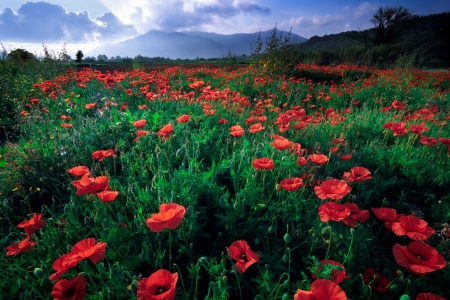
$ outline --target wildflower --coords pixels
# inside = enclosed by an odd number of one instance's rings
[[[432,293],[419,293],[415,299],[416,300],[444,300],[446,299],[440,296]]]
[[[304,185],[304,184],[301,178],[295,177],[291,178],[287,178],[279,182],[280,187],[288,191],[294,191],[298,189]]]
[[[14,256],[28,251],[37,244],[34,242],[30,242],[30,236],[27,236],[25,239],[18,243],[15,243],[8,246],[7,249],[6,255],[10,256]]]
[[[390,279],[380,274],[376,271],[375,270],[370,268],[366,268],[363,274],[363,279],[366,284],[369,285],[372,290],[376,292],[386,293],[389,292],[390,287],[389,286],[391,283]]]
[[[161,232],[164,228],[173,229],[177,228],[181,223],[186,211],[184,207],[178,204],[174,203],[167,204],[162,204],[158,207],[160,212],[156,214],[152,214],[152,216],[145,221],[150,230],[154,232]]]
[[[88,109],[94,108],[96,105],[96,103],[89,103],[85,105],[85,108]]]
[[[383,207],[381,208],[371,208],[377,218],[382,221],[389,222],[393,222],[397,219],[397,215],[396,210],[392,208],[387,208]]]
[[[96,194],[102,202],[110,202],[114,201],[116,197],[117,197],[119,192],[117,191],[103,191]]]
[[[77,188],[76,195],[79,196],[86,194],[91,194],[89,193],[95,194],[108,189],[109,188],[108,181],[109,181],[108,177],[104,176],[99,176],[95,178],[88,177],[89,174],[85,174],[80,180],[77,180],[70,183],[75,186]]]
[[[24,231],[27,236],[31,235],[33,233],[44,226],[47,222],[44,220],[40,220],[43,215],[44,214],[38,214],[34,213],[32,219],[23,221],[16,226],[19,228],[24,228]]]
[[[61,126],[62,127],[67,129],[73,127],[73,125],[68,123],[62,123]]]
[[[348,182],[350,183],[355,182],[363,182],[363,181],[372,179],[372,176],[368,176],[372,173],[367,169],[363,167],[357,166],[352,168],[350,172],[344,172],[343,179]]]
[[[436,144],[437,144],[437,139],[433,137],[421,136],[419,141],[420,143],[428,146],[432,146]]]
[[[68,170],[69,174],[75,177],[79,177],[90,173],[88,167],[84,166],[77,166]]]
[[[218,124],[222,124],[220,125],[225,124],[229,123],[228,122],[228,121],[229,120],[225,119],[222,118],[218,120]]]
[[[150,300],[154,299],[167,300],[174,300],[176,295],[176,285],[178,278],[178,273],[171,273],[164,269],[159,269],[148,277],[140,280],[137,287],[137,300]]]
[[[332,202],[326,202],[328,203],[321,204],[318,209],[318,213],[321,221],[323,222],[327,222],[331,220],[334,221],[338,222],[348,217],[351,213],[350,209],[344,205],[338,203]]]
[[[230,131],[230,135],[235,137],[239,137],[243,135],[244,134],[244,130],[240,125],[236,125],[229,128]]]
[[[391,124],[393,125],[389,128],[393,131],[394,135],[395,136],[399,135],[402,136],[406,135],[407,131],[406,127],[406,123],[401,122],[397,122],[399,123]]]
[[[184,115],[178,117],[177,120],[178,123],[185,123],[189,121],[190,117],[188,114],[184,114]]]
[[[346,155],[341,155],[340,158],[341,160],[346,161],[350,160],[352,158],[352,154],[344,154]]]
[[[410,129],[413,133],[418,135],[428,130],[429,128],[426,127],[421,124],[417,125],[412,124],[411,126],[410,124]]]
[[[309,156],[309,160],[315,164],[321,166],[319,165],[323,165],[328,161],[328,157],[326,155],[322,154],[312,154],[310,155]]]
[[[438,253],[436,249],[426,243],[414,241],[407,246],[402,246],[399,244],[395,244],[393,247],[393,253],[396,261],[399,265],[408,269],[412,274],[419,275],[425,275],[427,274],[443,268],[447,265],[444,257]]]
[[[142,128],[146,125],[147,121],[148,120],[143,119],[141,120],[140,120],[133,122],[133,126],[137,128]]]
[[[319,265],[316,270],[312,271],[312,277],[315,281],[319,278],[324,278],[322,277],[317,277],[317,273],[322,273],[322,269],[323,269],[325,265],[330,265],[334,266],[331,272],[331,274],[329,274],[331,278],[334,283],[339,284],[345,280],[345,279],[350,277],[346,275],[346,271],[344,266],[340,263],[336,261],[332,260],[321,260],[317,262],[319,263]]]
[[[162,137],[162,141],[165,141],[172,133],[174,129],[171,122],[161,128],[157,133],[158,135]]]
[[[258,158],[253,160],[252,165],[255,170],[273,170],[274,168],[274,162],[272,159],[265,157],[261,157],[263,158]]]
[[[415,216],[410,215],[408,216],[402,216],[397,218],[396,221],[389,224],[392,232],[398,236],[407,236],[415,241],[424,241],[426,240],[435,233],[435,230],[427,225],[427,222]]]
[[[310,291],[307,291],[298,289],[294,296],[294,300],[312,299],[329,300],[346,300],[348,299],[344,291],[335,283],[329,280],[325,279],[318,279],[311,284]]]
[[[261,123],[257,123],[249,127],[249,133],[256,133],[261,131],[265,129],[266,128],[262,126]]]
[[[338,179],[329,179],[324,181],[321,185],[314,187],[314,190],[317,196],[322,200],[330,199],[333,200],[339,200],[346,196],[349,192],[350,194],[351,189],[345,182]]]
[[[64,279],[57,282],[54,286],[51,295],[55,300],[79,300],[83,299],[86,293],[85,289],[87,284],[85,279],[82,275],[78,275],[70,280]]]
[[[287,139],[275,139],[273,143],[272,144],[273,147],[279,150],[283,150],[289,148],[291,146],[292,142]]]
[[[236,261],[236,273],[244,273],[248,267],[255,263],[255,262],[259,262],[259,255],[250,249],[246,241],[244,240],[239,240],[232,243],[227,249],[231,258]]]
[[[297,158],[297,162],[296,164],[300,166],[302,166],[306,165],[307,161],[308,160],[304,157],[302,156]]]
[[[115,155],[116,151],[115,149],[110,149],[106,150],[99,150],[92,153],[92,159],[96,160],[101,161],[106,158],[109,157],[111,157]]]

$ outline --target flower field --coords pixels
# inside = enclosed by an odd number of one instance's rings
[[[251,66],[237,69],[169,67],[161,71],[100,72],[89,69],[70,71],[55,78],[42,78],[32,86],[20,106],[20,140],[7,143],[0,148],[0,226],[4,253],[1,257],[0,298],[13,299],[423,299],[449,299],[450,219],[450,72],[429,72],[412,69],[383,70],[343,65],[332,67],[298,64],[293,77],[273,77]]]

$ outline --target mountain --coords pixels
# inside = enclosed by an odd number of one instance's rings
[[[225,35],[221,34],[205,32],[167,32],[156,30],[151,30],[146,33],[119,43],[110,44],[106,44],[87,52],[86,55],[95,57],[100,54],[105,55],[109,57],[118,55],[124,57],[134,57],[138,55],[150,57],[162,57],[174,59],[180,58],[181,59],[210,58],[225,57],[229,51],[239,56],[244,55],[250,55],[250,44],[255,42],[260,33],[264,45],[266,37],[271,36],[272,30],[259,33],[245,33]],[[291,34],[291,39],[297,42],[304,42],[306,39],[295,34]],[[281,32],[277,31],[278,37]],[[284,37],[287,33],[282,32]]]

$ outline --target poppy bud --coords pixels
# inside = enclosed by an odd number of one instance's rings
[[[199,260],[200,263],[203,263],[207,262],[207,257],[203,256],[205,257],[201,257]]]
[[[277,185],[276,183],[275,188],[277,191],[281,191],[282,189],[280,185],[278,183]]]
[[[40,277],[44,274],[42,273],[44,273],[42,268],[35,268],[33,272],[35,276]]]
[[[286,264],[289,260],[289,259],[287,255],[283,255],[282,259]]]
[[[271,225],[268,229],[269,234],[270,233],[273,233],[275,230],[276,229],[272,226]]]
[[[400,296],[399,300],[411,300],[411,299],[408,295],[404,294],[405,295]]]
[[[136,291],[138,284],[139,283],[135,280],[133,280],[130,286],[130,288],[132,291]]]
[[[290,299],[289,295],[287,294],[283,294],[282,299],[282,300],[286,300]]]
[[[287,233],[286,233],[283,238],[286,243],[289,243],[291,240],[291,236]]]
[[[329,235],[331,230],[331,227],[329,226],[327,226],[323,228],[321,232],[323,236],[324,235]]]
[[[65,214],[69,213],[70,209],[68,205],[65,205],[63,211],[64,209],[64,213],[67,213]]]
[[[389,286],[390,290],[393,290],[397,288],[397,285],[393,284],[392,284]]]
[[[260,244],[260,239],[258,238],[255,239],[255,244],[258,245]]]

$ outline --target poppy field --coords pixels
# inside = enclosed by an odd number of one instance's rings
[[[0,222],[2,247],[0,288],[3,299],[328,299],[449,299],[450,221],[450,71],[431,72],[415,69],[378,69],[345,65],[329,67],[298,63],[293,76],[273,76],[251,65],[234,69],[203,67],[193,68],[171,67],[162,70],[101,72],[85,68],[35,82],[20,104],[20,140],[6,143],[0,148]]]

